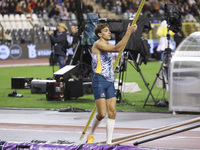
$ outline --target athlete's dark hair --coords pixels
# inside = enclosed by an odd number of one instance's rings
[[[109,27],[110,26],[106,23],[102,23],[98,24],[94,31],[96,36],[99,37],[98,34],[99,33],[101,33],[101,30],[105,28],[105,27]]]

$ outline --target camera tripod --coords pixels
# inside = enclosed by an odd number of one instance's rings
[[[84,79],[85,77],[85,80],[89,80],[90,81],[89,77],[92,72],[91,60],[92,59],[91,56],[91,49],[89,45],[81,45],[81,40],[79,39],[76,46],[74,50],[74,53],[72,57],[69,65],[74,65],[78,64],[78,69],[76,70],[78,70],[77,74],[79,79]],[[91,57],[85,57],[83,56],[85,55],[89,55]],[[85,60],[84,62],[84,57],[85,59]],[[86,59],[87,58],[87,61]]]
[[[143,106],[143,108],[146,106],[158,106],[160,105],[165,106],[168,104],[161,102],[163,101],[155,101],[155,99],[153,99],[154,101],[154,105],[152,105],[146,104],[152,91],[155,84],[158,78],[162,80],[163,82],[163,88],[165,88],[167,92],[169,90],[168,79],[168,72],[169,66],[171,59],[172,56],[171,55],[172,50],[169,47],[170,43],[170,39],[169,28],[168,26],[167,38],[168,42],[168,49],[167,47],[163,53],[163,60],[160,68],[157,74],[156,73],[156,77],[151,88],[147,97]]]
[[[156,102],[152,93],[149,87],[149,85],[146,81],[137,62],[136,61],[138,60],[135,61],[131,53],[127,54],[130,56],[131,60],[128,60],[128,56],[126,55],[125,54],[124,60],[125,62],[123,62],[120,68],[122,69],[120,69],[121,71],[119,73],[119,80],[117,93],[118,91],[120,92],[116,94],[117,100],[119,100],[118,102],[124,101],[123,100],[121,96],[120,89],[119,91],[119,86],[121,86],[121,90],[122,89],[124,74],[123,76],[125,69],[126,71],[127,64],[126,62],[130,62],[129,63],[140,75],[143,81],[149,92],[149,96],[150,94],[153,99],[155,103]],[[120,80],[121,74],[122,72],[122,80]],[[138,59],[140,56],[140,54],[138,54]],[[130,104],[133,105],[135,104]],[[126,65],[123,65],[124,64]]]
[[[118,103],[120,103],[124,101],[122,98],[122,94],[121,96],[123,84],[124,78],[124,72],[125,72],[127,68],[127,64],[128,58],[127,54],[124,54],[123,60],[120,62],[119,67],[115,70],[116,76],[118,72],[119,74],[118,87],[116,91],[116,98]]]
[[[51,67],[52,65],[52,69],[53,73],[55,72],[54,69],[54,65],[58,63],[57,62],[55,59],[54,52],[54,46],[51,40],[51,52],[49,60],[50,64]]]

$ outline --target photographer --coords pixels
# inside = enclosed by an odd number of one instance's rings
[[[54,44],[54,55],[59,65],[59,67],[60,69],[64,67],[65,65],[66,52],[66,48],[63,47],[65,46],[67,41],[67,37],[66,32],[68,29],[64,23],[60,23],[58,27],[58,32],[55,36],[50,32],[52,31],[48,31],[48,33],[50,36],[51,42],[55,43]]]

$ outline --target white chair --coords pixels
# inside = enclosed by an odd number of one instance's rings
[[[16,22],[14,21],[10,21],[10,25],[11,29],[12,30],[16,28]]]
[[[5,14],[3,17],[3,18],[5,21],[9,21],[10,19],[8,15],[9,14]]]
[[[7,29],[11,30],[11,26],[9,22],[5,21],[1,23],[4,28],[5,32]]]
[[[23,23],[21,21],[17,21],[19,22],[16,22],[16,25],[18,29],[24,29]]]
[[[15,19],[15,16],[12,14],[9,15],[9,20],[12,21],[16,20]]]
[[[21,16],[20,16],[22,21],[27,20],[27,19],[25,15],[26,14],[21,14]]]
[[[33,20],[38,20],[38,17],[34,12],[31,16]]]
[[[16,21],[14,21],[10,22],[10,23],[12,30],[17,29],[18,29],[18,27]]]
[[[30,23],[26,21],[22,21],[21,24],[21,28],[24,29],[29,29],[28,25],[26,24]]]
[[[0,21],[4,21],[2,20],[4,19],[1,13],[0,15]]]
[[[27,29],[32,29],[33,27],[30,22],[26,22],[28,23],[25,25],[27,25]]]
[[[39,26],[43,27],[44,25],[45,27],[45,23],[43,19],[41,18],[37,19],[39,20]]]
[[[18,21],[22,20],[21,19],[19,14],[16,14],[15,16],[15,20]]]

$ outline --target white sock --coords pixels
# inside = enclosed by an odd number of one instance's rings
[[[115,119],[109,119],[108,117],[107,122],[106,128],[107,130],[106,144],[108,144],[112,143],[112,137],[114,129],[115,123]]]
[[[93,135],[94,135],[94,132],[97,127],[98,127],[101,122],[102,121],[97,120],[95,116],[95,119],[93,121],[90,133],[88,134]]]

